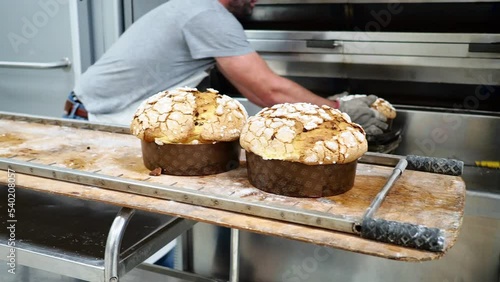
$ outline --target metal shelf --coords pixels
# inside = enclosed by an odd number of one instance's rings
[[[184,219],[157,214],[137,211],[105,204],[58,196],[17,188],[16,193],[16,255],[16,264],[39,269],[75,278],[91,281],[118,281],[121,277],[144,261],[168,243],[192,227],[196,222]],[[0,233],[0,254],[1,258],[7,258],[11,246],[8,246],[8,230],[4,228]],[[7,187],[0,187],[0,196],[6,198]],[[8,223],[4,212],[0,217],[4,227]]]

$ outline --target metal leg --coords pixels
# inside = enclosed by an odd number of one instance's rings
[[[239,230],[237,229],[231,229],[231,239],[230,260],[230,273],[229,281],[232,282],[238,282],[239,280]]]
[[[189,272],[193,272],[193,256],[192,258],[193,253],[192,249],[193,241],[193,233],[191,228],[179,236],[175,249],[174,269]]]
[[[126,228],[131,218],[135,212],[135,209],[126,208],[122,208],[118,213],[114,220],[109,232],[107,239],[104,258],[104,277],[106,282],[118,282],[119,280],[118,266],[120,257],[120,249],[123,236]]]

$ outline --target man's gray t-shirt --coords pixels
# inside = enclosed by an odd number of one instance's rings
[[[109,113],[118,111],[137,101],[142,100],[161,91],[169,88],[214,65],[215,61],[214,57],[237,56],[253,52],[241,25],[231,13],[216,0],[170,0],[142,17],[130,27],[110,49],[93,65],[82,75],[74,91],[89,112],[96,114]]]

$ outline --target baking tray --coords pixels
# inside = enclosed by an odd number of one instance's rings
[[[205,195],[205,201],[191,203],[214,208],[226,209],[220,200],[239,205],[233,211],[318,227],[349,232],[352,226],[348,223],[361,220],[366,210],[394,170],[389,167],[362,164],[358,165],[354,189],[342,195],[313,199],[284,197],[263,192],[253,187],[248,183],[244,160],[239,169],[216,175],[196,177],[166,176],[152,177],[148,175],[149,171],[143,166],[139,140],[129,134],[126,128],[115,126],[101,125],[4,113],[0,115],[0,157],[18,165],[29,163],[38,170],[47,167],[66,173],[96,177],[102,180],[100,184],[96,179],[95,186],[124,191],[122,186],[114,186],[105,181],[116,180],[126,183],[133,183],[128,192],[169,199],[171,195],[163,192],[165,187],[169,187],[186,192],[187,198],[178,200],[189,203],[192,195]],[[463,215],[465,187],[461,177],[414,171],[406,171],[397,182],[376,214],[377,218],[389,221],[411,224],[440,230],[446,243],[441,251],[445,252],[453,245],[456,239]],[[329,226],[329,222],[343,222],[347,224],[339,226]],[[135,189],[138,182],[143,189]],[[102,182],[104,176],[107,180]]]

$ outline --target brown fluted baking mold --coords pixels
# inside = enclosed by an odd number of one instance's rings
[[[214,144],[169,144],[159,145],[153,142],[141,141],[143,160],[145,166],[151,170],[161,167],[163,174],[185,176],[194,176],[215,174],[225,172],[239,167],[239,156],[241,148],[238,141],[226,142],[218,142]]]
[[[253,153],[246,151],[248,177],[251,184],[257,188],[266,192],[287,196],[298,197],[323,197],[332,196],[344,193],[348,191],[353,187],[356,172],[357,160],[346,164],[311,165],[295,162],[276,160],[265,160],[261,157]]]

